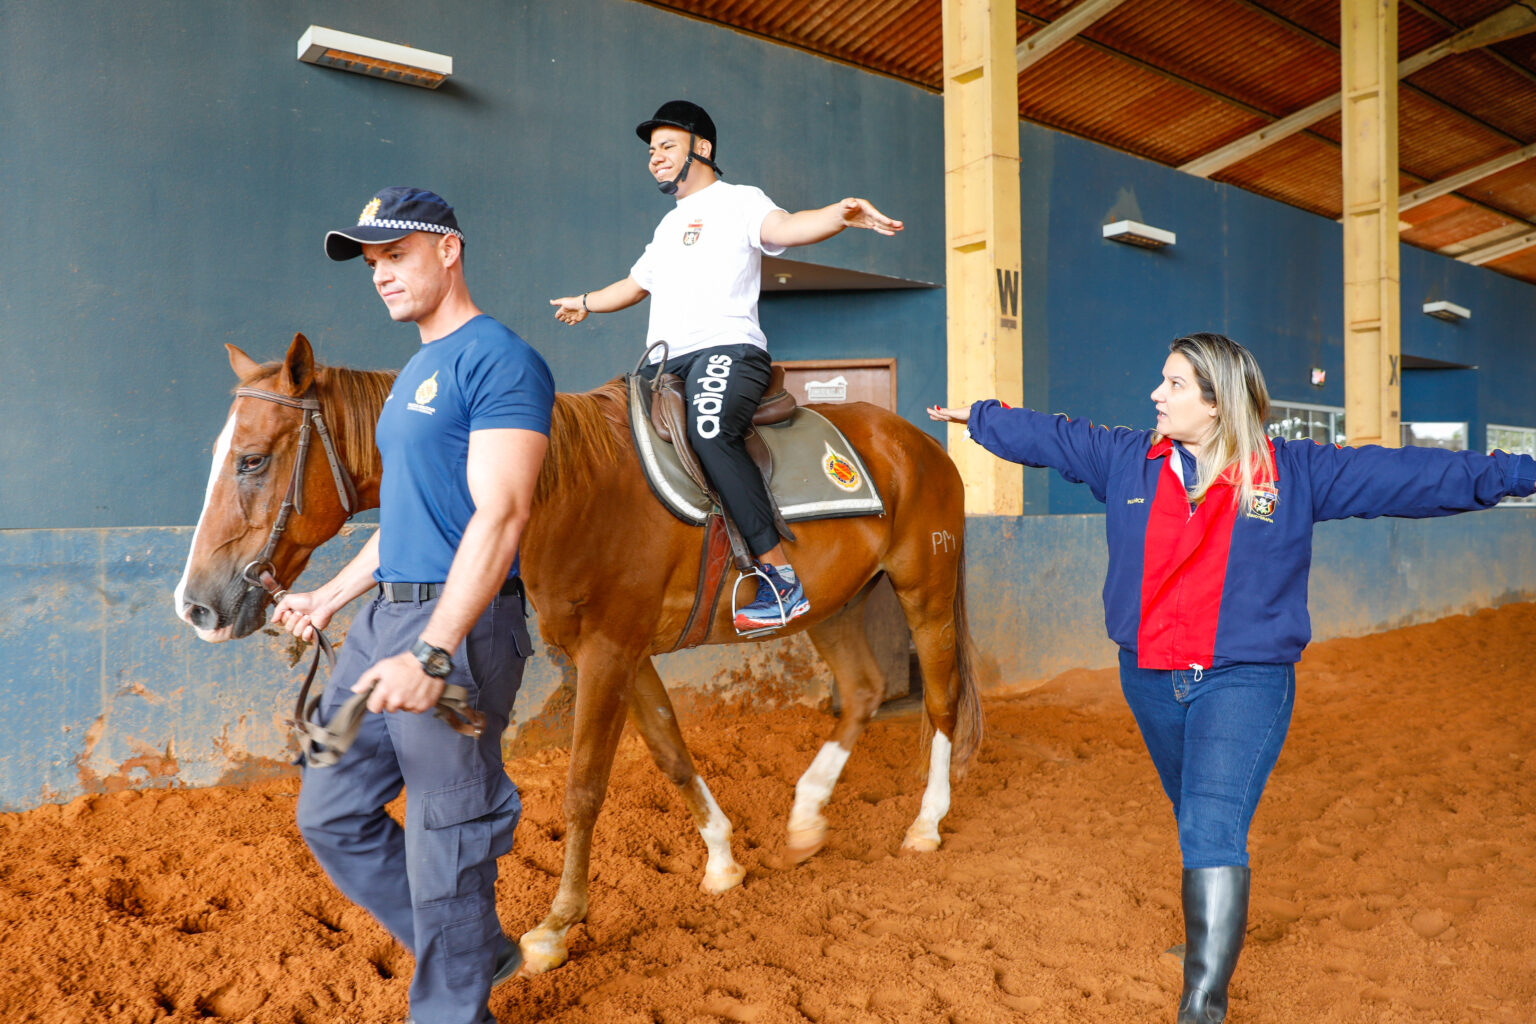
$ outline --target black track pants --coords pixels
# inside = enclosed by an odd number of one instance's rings
[[[684,380],[690,441],[705,471],[753,555],[761,556],[780,542],[760,472],[745,450],[744,437],[752,429],[751,419],[771,377],[771,360],[767,353],[754,345],[738,344],[712,347],[669,360],[664,370]]]

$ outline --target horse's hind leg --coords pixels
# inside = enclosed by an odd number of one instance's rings
[[[572,747],[564,805],[567,827],[562,875],[555,900],[545,920],[520,938],[525,974],[539,974],[562,965],[568,957],[566,935],[571,926],[584,919],[588,908],[588,885],[591,845],[595,822],[605,796],[617,744],[625,722],[624,702],[630,688],[631,663],[622,652],[606,649],[595,653],[589,648],[576,654],[577,692]]]
[[[928,778],[918,815],[907,831],[902,849],[928,853],[941,846],[939,823],[949,810],[951,759],[957,759],[963,770],[980,738],[980,709],[970,652],[964,602],[963,552],[957,535],[936,534],[908,547],[909,551],[892,561],[888,569],[910,625],[923,677],[924,709],[935,731],[931,744]]]
[[[650,658],[644,658],[638,668],[629,715],[645,739],[659,768],[675,784],[694,819],[707,848],[708,858],[701,887],[706,893],[722,893],[740,884],[746,871],[734,858],[731,847],[732,824],[719,807],[703,779],[698,775],[680,731],[669,696]]]
[[[831,670],[838,690],[842,713],[830,739],[824,743],[808,769],[797,782],[795,801],[788,822],[787,852],[792,859],[803,862],[824,845],[828,825],[822,813],[854,745],[883,698],[886,680],[870,647],[865,630],[863,608],[865,591],[833,616],[807,629],[808,637]]]

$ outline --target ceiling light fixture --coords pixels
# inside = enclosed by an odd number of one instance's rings
[[[1469,309],[1447,301],[1442,300],[1423,304],[1422,310],[1425,314],[1444,321],[1453,322],[1470,319],[1471,314]]]
[[[1175,245],[1177,233],[1129,220],[1122,220],[1103,226],[1103,238],[1146,248],[1159,248]]]
[[[298,40],[298,59],[304,62],[330,67],[435,90],[452,74],[453,60],[451,56],[431,52],[323,27],[311,25]]]

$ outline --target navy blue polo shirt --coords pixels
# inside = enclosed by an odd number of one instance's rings
[[[378,420],[376,438],[384,465],[380,493],[380,564],[375,578],[389,582],[443,583],[474,508],[467,481],[469,434],[477,429],[518,428],[549,434],[554,394],[553,378],[542,356],[511,330],[483,313],[448,335],[423,345],[399,374]],[[519,562],[514,560],[510,574],[517,575]]]

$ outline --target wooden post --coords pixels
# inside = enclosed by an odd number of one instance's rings
[[[1400,446],[1400,336],[1401,318],[1398,210],[1398,0],[1342,0],[1341,14],[1345,357],[1346,431],[1350,445],[1373,444]]]
[[[1019,319],[1032,311],[1020,309],[1021,242],[1016,10],[1013,0],[943,0],[947,328],[949,405],[957,405],[992,396],[1018,406],[1022,397],[1022,336]],[[951,426],[949,450],[965,481],[967,512],[978,514],[1019,515],[1023,510],[1022,468],[999,460],[963,437],[960,428]]]

